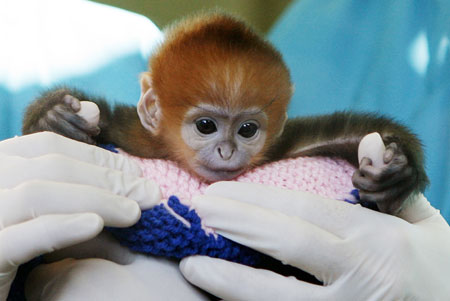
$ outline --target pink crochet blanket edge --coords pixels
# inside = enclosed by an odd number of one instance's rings
[[[349,193],[354,189],[351,179],[355,168],[344,160],[335,158],[321,157],[300,157],[292,159],[285,159],[260,166],[253,169],[245,173],[234,179],[234,181],[255,183],[295,190],[309,192],[336,199],[343,200],[349,197]],[[181,200],[189,200],[196,195],[203,194],[209,184],[200,180],[193,175],[179,167],[177,163],[172,161],[157,159],[146,159],[132,156],[120,150],[118,152],[135,160],[142,169],[144,177],[155,182],[160,185],[164,200],[175,194]]]

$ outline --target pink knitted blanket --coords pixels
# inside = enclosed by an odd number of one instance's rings
[[[249,265],[254,265],[267,259],[264,255],[229,240],[219,235],[209,235],[213,230],[204,228],[198,215],[187,206],[192,196],[203,193],[208,185],[178,167],[176,163],[164,160],[137,158],[120,151],[124,155],[136,160],[142,169],[145,177],[159,184],[164,198],[168,199],[170,195],[176,195],[180,200],[185,200],[184,204],[175,197],[171,197],[167,203],[172,210],[170,212],[162,203],[148,210],[144,210],[139,221],[130,228],[108,228],[121,243],[134,251],[146,254],[174,258],[181,258],[192,255],[206,255]],[[355,169],[345,161],[321,157],[299,157],[301,158],[283,160],[264,165],[248,172],[235,179],[237,181],[258,183],[296,190],[305,191],[340,200],[350,200],[354,198],[349,194],[354,188],[350,180]],[[19,271],[19,276],[13,285],[12,295],[22,296],[23,288],[23,280],[27,272],[26,268]],[[190,228],[173,216],[172,211],[190,222]],[[41,259],[39,258],[27,268],[39,263]]]
[[[266,261],[266,256],[219,235],[214,230],[204,225],[201,218],[190,204],[190,199],[195,195],[202,194],[208,185],[178,167],[176,163],[164,160],[152,160],[132,157],[142,168],[144,176],[160,185],[164,197],[168,201],[162,200],[160,204],[142,212],[140,220],[130,228],[109,228],[109,230],[121,244],[128,247],[134,251],[152,255],[174,258],[182,258],[192,255],[207,255],[249,265],[253,265]],[[351,178],[354,168],[344,161],[327,158],[315,157],[317,158],[300,158],[278,161],[254,169],[240,176],[234,180],[245,182],[251,182],[297,190],[301,190],[356,204],[357,198],[350,193],[353,189]]]
[[[321,157],[300,157],[293,159],[286,159],[264,165],[256,168],[245,173],[234,179],[235,181],[256,183],[296,190],[309,192],[336,199],[341,200],[351,197],[348,195],[354,188],[351,181],[351,178],[355,168],[345,161],[340,159]],[[157,159],[145,159],[131,156],[121,151],[119,152],[130,157],[138,162],[143,171],[144,176],[149,179],[154,181],[160,185],[163,196],[166,200],[170,195],[175,195],[181,200],[190,200],[192,196],[202,194],[209,185],[179,167],[175,162]]]

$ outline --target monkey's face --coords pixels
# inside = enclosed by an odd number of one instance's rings
[[[181,129],[181,133],[183,141],[192,151],[193,157],[188,157],[184,158],[185,164],[200,177],[210,181],[230,180],[241,174],[259,160],[259,155],[262,151],[265,144],[267,133],[267,115],[259,108],[239,110],[233,110],[222,108],[208,104],[200,104],[189,109],[183,122]]]

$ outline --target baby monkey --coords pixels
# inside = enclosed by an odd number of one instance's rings
[[[395,213],[401,209],[403,203],[412,192],[424,191],[428,181],[424,169],[423,154],[420,142],[408,129],[387,118],[373,115],[344,112],[316,117],[287,119],[287,107],[293,92],[290,74],[279,52],[268,42],[256,34],[243,22],[231,16],[219,12],[186,19],[169,28],[165,33],[165,39],[149,60],[149,71],[141,75],[141,96],[137,107],[118,105],[112,109],[105,100],[88,96],[78,90],[65,88],[55,89],[43,94],[28,107],[23,121],[23,134],[41,131],[52,131],[86,143],[112,143],[132,155],[148,158],[169,159],[206,181],[231,180],[251,168],[273,160],[302,156],[332,156],[342,158],[359,168],[353,176],[353,184],[359,189],[361,200],[375,202],[381,211]],[[379,132],[386,146],[383,166],[376,168],[367,157],[359,165],[357,153],[360,140],[370,132]],[[99,126],[90,124],[76,113],[80,110],[80,99],[96,102],[100,110]]]

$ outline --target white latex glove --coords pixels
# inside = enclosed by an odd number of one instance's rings
[[[74,141],[52,133],[40,133],[0,142],[0,300],[5,300],[18,265],[42,253],[53,252],[45,257],[47,263],[35,268],[28,278],[26,288],[27,300],[207,300],[206,296],[186,281],[179,272],[178,262],[137,254],[122,246],[106,231],[97,236],[105,225],[123,227],[133,225],[140,216],[140,209],[147,209],[160,202],[161,196],[159,188],[153,183],[139,177],[141,169],[127,158],[99,148]]]
[[[209,300],[208,296],[193,286],[184,279],[179,270],[177,261],[135,253],[122,246],[114,239],[110,233],[104,232],[94,239],[53,253],[46,257],[46,261],[52,262],[40,265],[31,272],[27,280],[26,295],[28,301],[41,300],[49,301],[58,300],[93,300],[124,301],[159,300],[190,301]]]
[[[50,133],[41,133],[0,141],[0,300],[5,300],[18,266],[36,256],[88,240],[97,235],[102,229],[104,224],[110,226],[125,227],[134,224],[140,216],[140,208],[148,208],[160,201],[161,194],[157,185],[138,177],[141,171],[138,166],[125,158],[104,150]]]
[[[39,300],[52,301],[57,300],[74,301],[83,300],[128,301],[157,300],[191,301],[209,300],[209,297],[186,281],[181,274],[178,267],[178,263],[164,258],[147,256],[140,254],[130,253],[133,257],[127,256],[131,260],[126,264],[119,264],[113,261],[98,258],[74,259],[65,259],[54,263],[41,265],[34,269],[28,278],[26,290],[27,301]]]
[[[325,284],[320,286],[303,282],[291,277],[285,277],[270,271],[253,269],[249,267],[203,256],[194,256],[182,260],[180,267],[183,274],[190,282],[211,293],[226,300],[447,300],[450,295],[450,287],[447,283],[450,276],[450,228],[439,212],[430,205],[423,195],[416,195],[417,200],[409,202],[400,214],[401,218],[384,214],[355,205],[310,194],[252,184],[226,182],[214,184],[208,188],[207,195],[192,199],[194,206],[206,226],[214,228],[219,234],[308,272]],[[366,145],[376,144],[377,138],[374,134]]]
[[[250,184],[225,182],[214,184],[208,189],[208,195],[195,198],[193,204],[206,225],[215,229],[220,234],[310,273],[323,282],[324,287],[281,276],[275,273],[207,257],[196,256],[183,259],[180,265],[183,275],[193,284],[225,300],[409,300],[446,300],[450,295],[450,287],[447,283],[450,278],[450,228],[437,210],[432,207],[422,195],[413,205],[403,212],[404,217],[412,222],[354,205],[310,194]]]

